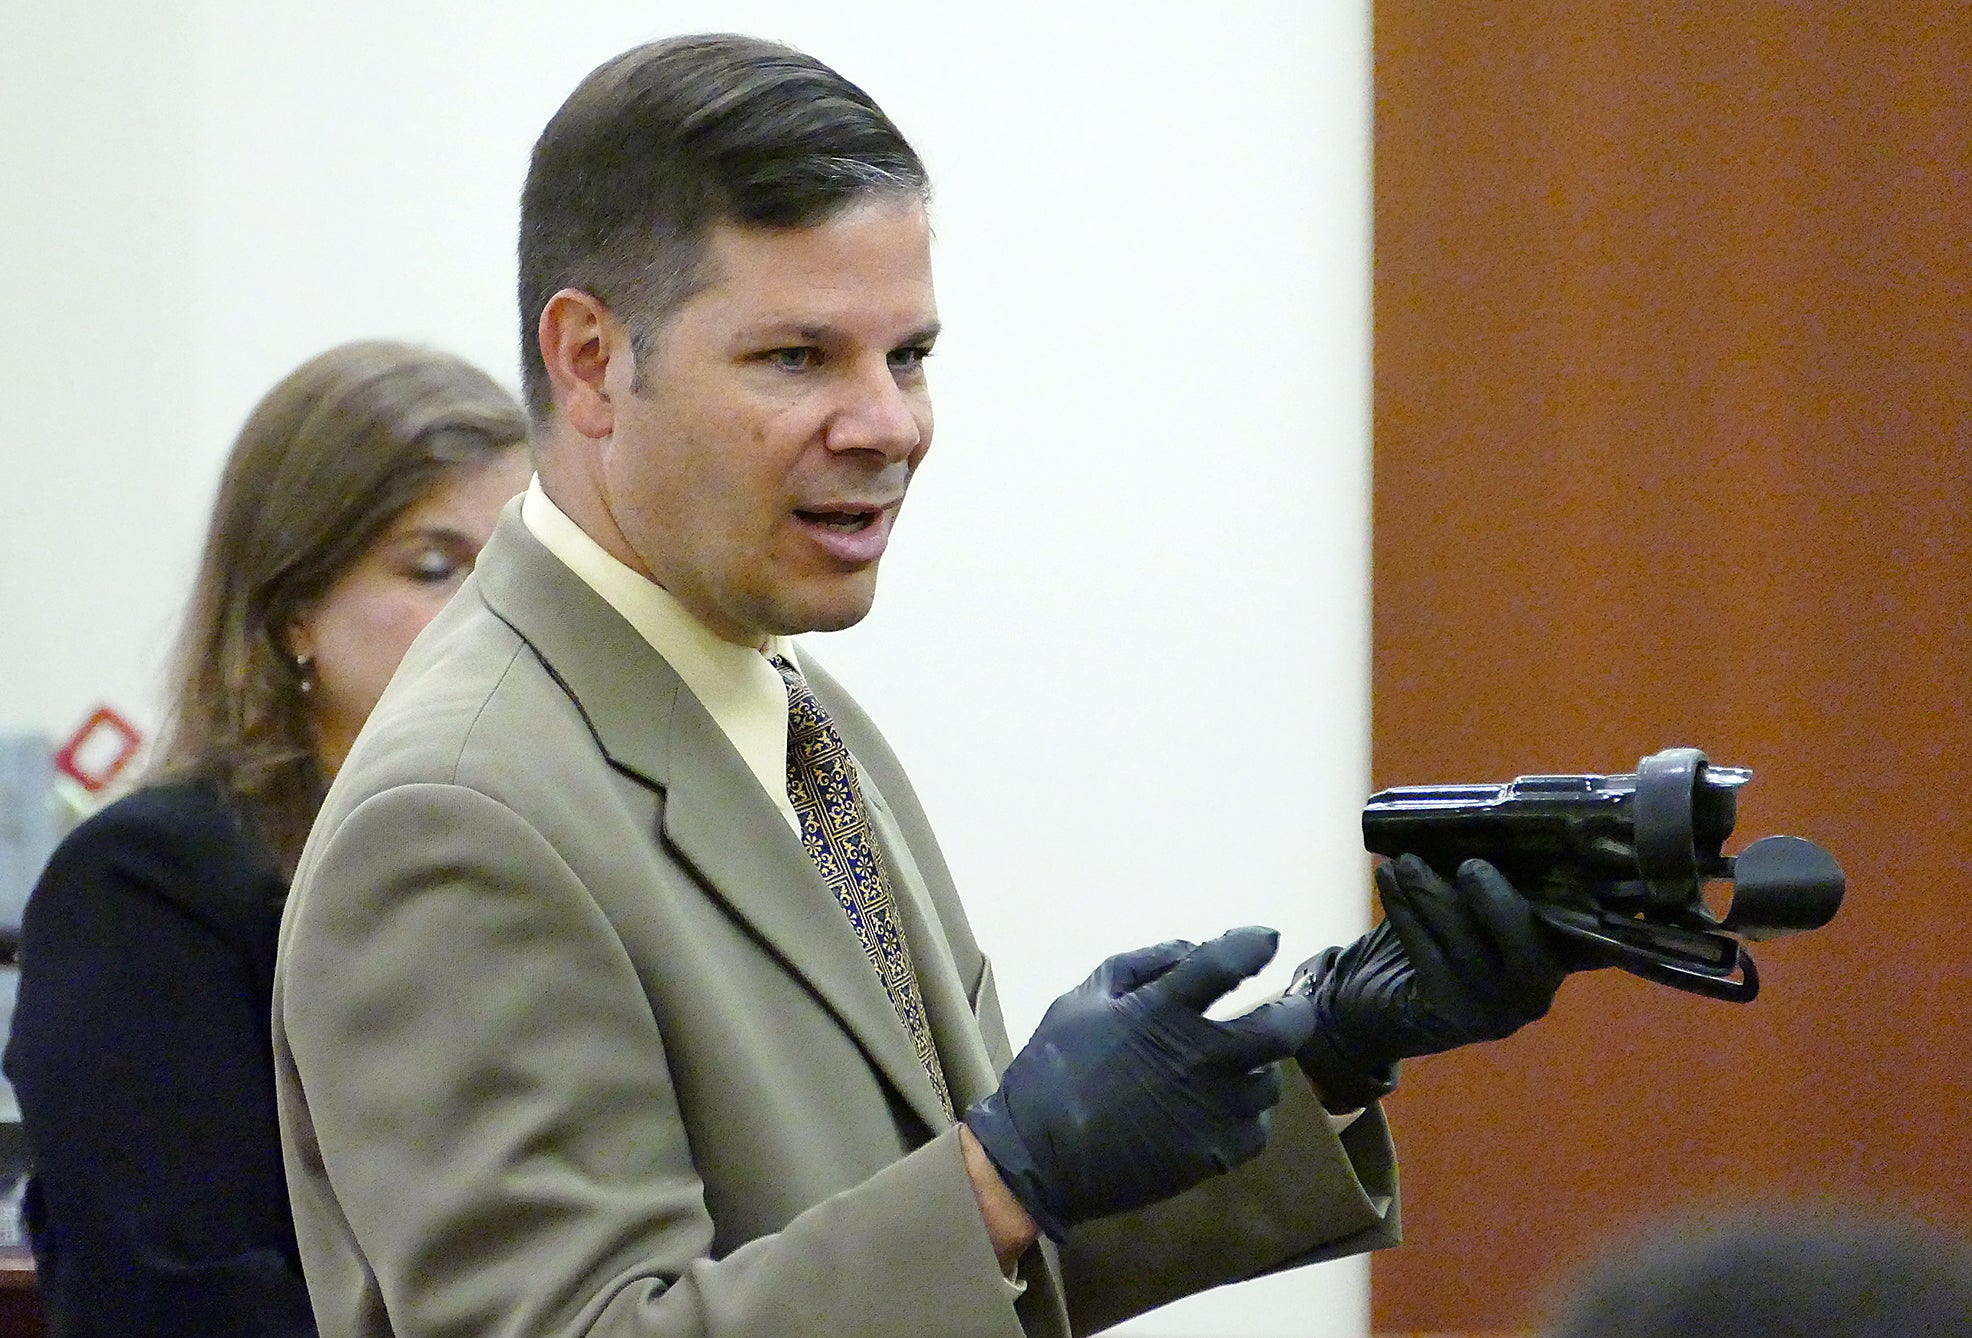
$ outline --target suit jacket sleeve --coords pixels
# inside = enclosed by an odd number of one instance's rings
[[[1381,1112],[1373,1107],[1337,1136],[1305,1079],[1293,1066],[1283,1075],[1284,1099],[1274,1112],[1270,1143],[1260,1158],[1161,1204],[1072,1230],[1061,1251],[1071,1321],[1075,1333],[1093,1333],[1151,1308],[1220,1285],[1396,1244],[1399,1240],[1394,1153]]]

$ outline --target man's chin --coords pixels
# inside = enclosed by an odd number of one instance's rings
[[[861,622],[870,611],[871,603],[866,601],[856,608],[836,607],[811,611],[797,620],[797,625],[791,625],[782,635],[841,631],[854,626]]]
[[[861,622],[873,607],[875,592],[874,572],[870,572],[867,580],[852,581],[832,590],[805,592],[775,601],[771,619],[765,624],[771,633],[784,636],[844,630]]]

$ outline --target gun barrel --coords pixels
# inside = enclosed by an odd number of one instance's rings
[[[1383,789],[1368,800],[1361,816],[1366,849],[1392,857],[1407,853],[1417,855],[1446,877],[1468,858],[1486,859],[1513,880],[1544,881],[1554,870],[1580,864],[1605,876],[1622,877],[1626,862],[1633,861],[1633,840],[1623,801],[1634,791],[1633,776],[1530,775],[1502,784],[1412,786]]]

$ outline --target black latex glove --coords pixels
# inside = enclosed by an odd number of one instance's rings
[[[1158,1202],[1258,1154],[1266,1143],[1269,1112],[1282,1092],[1276,1062],[1300,1051],[1313,1032],[1315,1008],[1307,996],[1291,994],[1226,1022],[1205,1018],[1203,1010],[1272,959],[1279,935],[1269,928],[1235,929],[1201,946],[1175,941],[1109,958],[1081,986],[1057,999],[1006,1071],[999,1090],[965,1111],[964,1119],[1015,1197],[1057,1242],[1076,1223]]]
[[[1474,1042],[1499,1039],[1545,1014],[1569,968],[1562,945],[1537,921],[1526,898],[1487,862],[1469,859],[1449,884],[1415,855],[1405,855],[1374,870],[1386,919],[1347,948],[1330,948],[1299,968],[1296,990],[1308,992],[1316,1007],[1317,1031],[1297,1057],[1330,1110],[1355,1109],[1393,1090],[1398,1060],[1441,1052]]]

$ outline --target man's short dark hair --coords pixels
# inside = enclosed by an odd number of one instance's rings
[[[551,119],[535,145],[522,197],[518,260],[523,386],[528,411],[538,424],[549,416],[552,394],[535,334],[541,310],[556,291],[574,287],[599,299],[631,327],[640,360],[666,317],[710,280],[702,266],[707,235],[720,222],[781,229],[814,226],[867,198],[895,194],[925,198],[929,183],[922,161],[883,111],[864,91],[812,57],[780,44],[728,33],[674,38],[633,49],[601,65],[584,80]]]
[[[1972,1333],[1972,1244],[1959,1236],[1875,1211],[1817,1205],[1790,1209],[1714,1210],[1658,1224],[1637,1239],[1612,1248],[1573,1285],[1556,1321],[1543,1330],[1545,1338],[1905,1338],[1965,1338]]]

